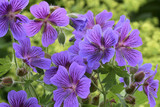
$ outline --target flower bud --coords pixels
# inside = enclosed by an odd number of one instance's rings
[[[126,103],[131,104],[133,104],[134,106],[135,102],[135,97],[131,95],[129,95],[126,97],[125,98]]]
[[[137,73],[134,75],[134,78],[135,82],[141,82],[145,76],[145,73],[142,71]]]
[[[127,94],[132,94],[134,91],[136,87],[136,84],[132,83],[129,88],[128,86],[125,90]]]
[[[130,67],[130,72],[131,74],[135,74],[138,70],[138,68],[136,67]]]
[[[92,104],[94,105],[98,105],[99,103],[99,101],[100,95],[95,96],[92,100]]]
[[[58,36],[58,40],[60,44],[64,45],[65,43],[66,37],[64,33],[65,32],[60,32]]]
[[[27,68],[18,68],[17,73],[17,75],[21,77],[25,76],[28,72],[26,69]]]
[[[2,80],[1,84],[4,86],[8,86],[8,87],[13,85],[13,79],[10,77],[4,77],[6,78],[2,78]]]

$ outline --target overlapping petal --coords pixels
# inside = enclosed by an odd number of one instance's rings
[[[125,22],[122,26],[120,34],[120,41],[123,41],[128,35],[131,29],[130,30],[131,26],[129,22]]]
[[[15,15],[16,18],[16,22],[19,23],[28,23],[29,21],[28,17],[25,16],[20,14],[16,14],[18,15]]]
[[[102,60],[102,63],[105,64],[105,63],[110,61],[111,59],[112,58],[113,58],[115,51],[115,49],[113,48],[109,48],[105,50]]]
[[[29,53],[28,54],[30,57],[35,58],[42,58],[40,57],[44,58],[45,54],[42,49],[41,47],[32,46]]]
[[[93,11],[88,11],[85,15],[87,19],[87,23],[86,27],[87,29],[91,29],[94,25],[95,24],[94,21],[94,16],[92,12]]]

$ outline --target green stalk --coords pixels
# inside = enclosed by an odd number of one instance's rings
[[[15,56],[15,52],[13,48],[13,44],[15,41],[13,35],[11,33],[12,45],[12,59],[13,57],[12,62],[14,62],[16,66],[16,70],[18,68],[18,64]]]

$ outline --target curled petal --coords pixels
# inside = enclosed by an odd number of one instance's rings
[[[39,5],[36,4],[30,7],[30,12],[37,18],[43,19],[47,17],[49,15],[50,11],[49,4],[45,1],[43,1],[39,3]]]

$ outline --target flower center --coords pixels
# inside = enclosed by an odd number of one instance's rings
[[[77,85],[73,84],[72,84],[71,88],[75,93],[76,91],[76,89]]]
[[[7,14],[7,16],[9,19],[10,20],[14,20],[15,18],[15,13],[11,11]]]

